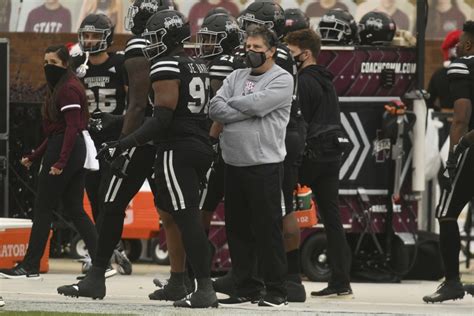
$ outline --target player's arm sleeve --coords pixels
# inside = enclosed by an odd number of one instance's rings
[[[460,138],[467,132],[472,110],[471,93],[473,93],[470,88],[471,85],[470,80],[470,73],[467,65],[457,60],[450,64],[447,74],[448,74],[450,93],[454,102],[454,107],[453,120],[450,131],[450,150],[458,143]]]
[[[209,112],[209,116],[212,120],[217,122],[223,124],[231,123],[240,121],[245,120],[251,117],[251,116],[244,113],[229,106],[227,103],[230,98],[233,94],[234,86],[234,76],[231,75],[225,79],[221,88],[217,92],[216,96],[210,101]]]
[[[250,116],[263,117],[275,110],[286,106],[290,106],[292,101],[293,87],[293,79],[291,75],[287,73],[282,73],[271,80],[263,90],[242,96],[235,96],[229,99],[227,103],[229,106]]]

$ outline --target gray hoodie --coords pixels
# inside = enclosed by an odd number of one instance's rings
[[[209,114],[211,119],[223,124],[224,128],[220,138],[223,159],[227,164],[240,167],[282,162],[286,155],[285,141],[286,127],[289,121],[293,87],[293,77],[276,64],[264,74],[256,76],[250,75],[251,69],[239,69],[232,72],[224,81],[222,86],[210,103]]]

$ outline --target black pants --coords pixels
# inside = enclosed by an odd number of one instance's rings
[[[439,220],[440,230],[440,248],[445,270],[445,276],[447,280],[455,279],[459,279],[459,256],[461,239],[457,222],[459,215],[467,203],[471,201],[474,196],[474,148],[471,147],[462,155],[458,163],[456,173],[452,183],[451,190],[442,190],[439,204],[437,205],[436,216]]]
[[[245,167],[226,166],[225,179],[225,207],[226,231],[232,263],[233,275],[236,281],[237,295],[242,296],[258,296],[264,285],[256,277],[256,270],[261,270],[266,288],[267,294],[286,298],[286,291],[283,285],[283,281],[287,271],[287,265],[282,234],[282,223],[283,211],[281,205],[281,186],[283,175],[283,167],[282,163]],[[255,269],[256,262],[258,262],[262,269]]]
[[[302,161],[302,157],[304,149],[304,139],[297,129],[287,129],[287,132],[285,142],[287,153],[284,162],[284,173],[282,185],[282,189],[284,200],[285,215],[289,214],[294,211],[293,203],[294,193],[298,179],[299,167]]]
[[[201,150],[194,150],[190,148],[193,146],[201,147],[197,145],[197,141],[189,141],[189,147],[181,144],[180,148],[164,147],[159,149],[157,153],[155,167],[156,175],[157,197],[156,205],[162,210],[168,212],[172,216],[180,231],[185,251],[193,272],[197,279],[206,278],[210,278],[210,254],[207,235],[206,235],[202,224],[201,215],[199,207],[200,201],[200,194],[206,174],[211,165],[213,154],[211,146],[203,143]]]
[[[350,277],[351,255],[342,224],[338,204],[339,179],[340,161],[336,160],[324,162],[320,162],[314,161],[304,158],[300,171],[300,180],[301,184],[309,186],[312,190],[318,205],[318,209],[323,221],[328,244],[327,248],[330,270],[331,268],[331,278],[329,282],[329,286],[340,287],[348,286],[350,283]]]
[[[105,176],[105,182],[107,183],[99,193],[101,201],[98,223],[99,235],[97,252],[95,260],[93,262],[95,266],[105,269],[107,266],[114,250],[121,238],[126,207],[139,190],[146,179],[152,184],[153,166],[156,150],[156,146],[147,145],[139,147],[134,147],[128,150],[130,159],[124,166],[127,177],[121,178],[114,175],[108,170]],[[151,185],[152,190],[155,195],[154,186]]]
[[[99,170],[95,171],[87,171],[85,179],[85,187],[86,191],[91,207],[93,217],[95,222],[97,223],[99,216],[100,205],[101,201],[100,196],[100,192],[104,191],[104,187],[108,184],[107,181],[108,180],[106,176],[108,171],[107,170],[109,166],[106,163],[100,162]]]
[[[51,226],[53,215],[53,211],[58,205],[62,201],[65,211],[72,220],[84,241],[92,257],[96,254],[97,238],[97,234],[94,225],[83,209],[83,203],[85,171],[83,167],[85,159],[86,151],[84,140],[81,136],[77,137],[76,142],[66,166],[60,175],[49,175],[51,166],[58,161],[63,142],[63,134],[49,137],[46,151],[44,155],[39,174],[37,195],[35,201],[33,225],[29,241],[28,249],[23,262],[28,269],[39,270],[40,260],[44,252]]]
[[[219,152],[219,158],[214,162],[213,167],[209,169],[206,175],[207,183],[206,187],[202,190],[200,204],[199,206],[201,210],[209,212],[214,212],[217,206],[222,200],[224,196],[224,187],[225,183],[224,179],[225,169],[225,163],[222,157],[221,152]]]

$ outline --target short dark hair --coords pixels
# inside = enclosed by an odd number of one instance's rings
[[[279,41],[277,36],[275,32],[264,25],[251,25],[247,28],[246,33],[247,37],[261,37],[269,48],[276,47]]]
[[[314,30],[310,29],[302,29],[289,33],[285,38],[285,42],[288,44],[298,46],[302,50],[307,49],[311,51],[314,58],[318,56],[321,49],[321,37]]]
[[[465,22],[463,26],[463,32],[467,34],[473,39],[474,39],[474,20],[469,20]]]

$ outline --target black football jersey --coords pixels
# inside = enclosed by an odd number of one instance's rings
[[[109,58],[103,64],[97,65],[91,64],[89,60],[87,64],[88,68],[84,77],[80,78],[85,87],[90,113],[95,112],[104,112],[119,115],[124,114],[126,103],[126,95],[124,77],[124,70],[123,66],[124,60],[124,55],[119,53],[109,53]],[[74,66],[78,67],[84,62],[85,55],[75,57]]]
[[[208,68],[202,60],[192,58],[185,55],[178,55],[176,56],[169,56],[155,59],[150,68],[150,78],[152,83],[161,80],[172,80],[176,79],[180,81],[179,94],[178,103],[174,112],[172,123],[165,136],[159,141],[165,141],[190,136],[199,136],[207,140],[208,136],[206,128],[209,98],[210,84],[210,80]]]
[[[449,81],[450,93],[453,101],[463,98],[471,100],[471,105],[474,106],[474,55],[458,58],[450,64],[447,73]],[[469,125],[469,130],[474,129],[474,109],[473,109],[470,120]]]
[[[248,67],[242,61],[241,59],[230,55],[224,54],[215,57],[209,61],[207,65],[209,70],[209,75],[211,80],[218,80],[222,81],[231,73],[237,69],[244,68]],[[211,92],[210,99],[214,96],[211,88]]]

